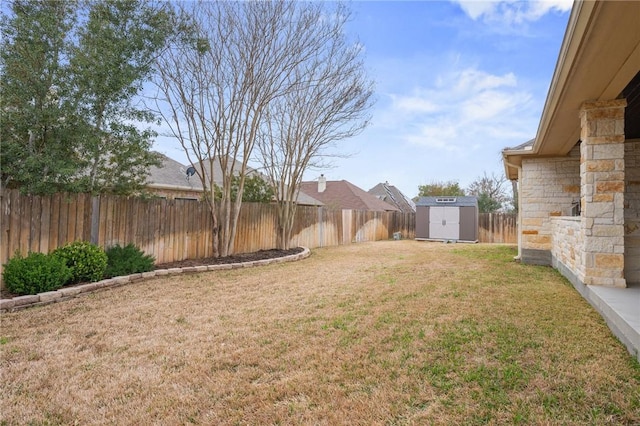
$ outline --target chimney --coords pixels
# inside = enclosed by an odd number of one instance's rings
[[[321,193],[325,191],[326,189],[326,179],[323,174],[321,174],[318,180],[318,192]]]

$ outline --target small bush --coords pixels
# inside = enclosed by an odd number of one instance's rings
[[[105,273],[105,277],[109,278],[119,276],[150,271],[154,270],[154,264],[155,260],[153,256],[144,254],[144,252],[131,243],[123,247],[116,245],[106,250],[108,259],[107,266]]]
[[[3,277],[6,288],[12,293],[20,295],[36,294],[42,292],[55,290],[63,286],[71,278],[72,273],[63,260],[55,256],[29,252],[28,257],[23,257],[18,253],[5,264],[3,270]]]
[[[52,255],[56,256],[63,259],[72,272],[72,276],[68,283],[89,282],[97,281],[103,278],[107,263],[107,256],[103,249],[96,245],[86,242],[74,242],[68,244],[53,251]]]

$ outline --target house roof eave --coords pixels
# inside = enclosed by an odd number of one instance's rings
[[[518,180],[518,170],[522,165],[522,157],[534,155],[533,147],[535,143],[535,139],[531,140],[514,148],[506,148],[502,150],[503,162],[505,169],[505,174],[509,180]]]
[[[640,14],[640,2],[611,2],[575,1],[573,7],[539,125],[533,149],[533,154],[546,155],[566,155],[580,138],[580,126],[579,111],[584,102],[590,100],[609,100],[617,98],[625,87],[638,71],[640,60],[640,28],[637,24],[637,18]]]
[[[514,151],[509,151],[503,150],[503,163],[506,177],[510,180],[518,180],[518,170],[522,165],[522,156],[525,155],[521,152],[517,153]]]
[[[640,16],[640,2],[622,2],[584,1],[576,0],[571,12],[535,138],[529,151],[509,148],[502,151],[506,177],[512,180],[516,179],[524,157],[554,157],[567,155],[580,139],[581,126],[580,119],[580,111],[584,101],[608,101],[618,98],[640,70],[640,28],[637,24],[637,16]]]

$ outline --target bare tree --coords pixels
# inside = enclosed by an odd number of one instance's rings
[[[283,95],[270,103],[266,109],[266,116],[258,144],[263,168],[276,190],[278,217],[278,247],[285,249],[289,248],[296,210],[300,184],[306,169],[327,167],[324,160],[337,154],[328,152],[337,141],[354,136],[363,130],[368,122],[368,111],[372,103],[373,83],[366,77],[362,60],[362,47],[356,43],[349,43],[345,36],[344,27],[350,14],[342,4],[329,14],[322,3],[304,3],[301,12],[305,28],[300,61],[285,83],[288,89]]]
[[[478,197],[479,209],[481,212],[486,213],[494,212],[502,208],[504,204],[510,200],[504,187],[507,180],[505,176],[501,175],[496,176],[493,172],[489,177],[485,171],[483,176],[479,177],[468,186],[467,193]]]
[[[305,13],[305,3],[277,0],[260,2],[211,2],[185,3],[178,6],[180,19],[190,31],[182,43],[169,50],[158,61],[159,110],[170,127],[173,135],[179,140],[191,163],[195,165],[205,190],[205,196],[210,208],[214,225],[214,254],[221,256],[233,254],[237,220],[240,210],[248,164],[268,107],[271,103],[289,90],[290,77],[306,59],[308,38],[306,32],[311,24]],[[221,198],[218,202],[215,197],[215,181],[221,181]],[[233,176],[238,176],[237,196],[231,196]],[[220,164],[221,176],[216,176],[216,163]]]

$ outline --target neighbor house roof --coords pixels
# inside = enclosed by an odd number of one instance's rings
[[[161,160],[161,165],[150,167],[147,186],[151,188],[166,189],[173,189],[197,191],[202,191],[202,185],[200,179],[196,176],[188,177],[186,171],[188,167],[170,158],[163,154],[156,152]]]
[[[415,204],[411,199],[407,197],[397,188],[387,182],[383,183],[379,183],[368,191],[368,193],[373,195],[383,201],[395,206],[400,210],[406,213],[411,213],[415,212]]]
[[[636,96],[640,88],[640,1],[623,2],[613,1],[575,1],[571,13],[537,132],[530,149],[525,145],[503,150],[505,170],[508,178],[517,180],[517,169],[522,163],[522,156],[551,156],[566,155],[579,141],[581,128],[579,114],[581,106],[585,101],[603,101],[626,97],[628,102],[625,112],[625,132],[627,139],[640,138],[640,96]]]
[[[216,185],[222,186],[223,180],[223,166],[219,157],[213,157],[213,160],[205,159],[195,164],[194,165],[195,171],[199,176],[203,170],[208,180],[209,176],[211,176],[211,170],[213,167],[213,180]],[[239,173],[242,168],[242,163],[234,158],[229,161],[227,161],[224,167],[228,174],[239,175]],[[248,166],[246,166],[246,176],[253,176],[257,175],[262,177],[266,180],[264,176],[255,169]]]
[[[190,190],[203,190],[202,182],[199,176],[203,170],[206,175],[209,176],[211,168],[208,160],[196,164],[192,165],[184,165],[170,158],[163,154],[155,152],[161,157],[161,167],[154,166],[150,168],[148,180],[148,186],[152,188],[160,188]],[[215,184],[221,186],[222,184],[222,168],[219,160],[217,158],[213,160],[213,175]],[[232,164],[228,164],[227,169],[233,168],[233,173],[237,175],[242,164],[236,160]],[[257,173],[254,169],[248,168],[248,176]],[[188,175],[187,170],[193,166],[194,175]]]
[[[531,151],[533,147],[535,140],[536,139],[532,139],[515,147],[506,148],[506,150],[513,151]]]
[[[423,206],[431,207],[438,206],[463,207],[477,207],[478,205],[477,197],[473,196],[428,196],[424,197],[420,197],[418,201],[416,202],[416,206],[422,207]]]
[[[326,189],[322,192],[318,192],[318,181],[301,182],[300,191],[322,202],[329,207],[344,209],[384,211],[400,211],[398,208],[379,199],[375,196],[370,194],[353,184],[345,180],[338,181],[326,181]]]
[[[201,180],[199,176],[200,171],[200,167],[194,167],[197,174],[189,176],[187,172],[190,166],[184,165],[177,161],[170,158],[163,154],[155,152],[161,159],[161,166],[152,166],[149,171],[149,176],[147,180],[147,186],[152,189],[164,189],[202,192],[203,188]],[[304,193],[299,193],[297,199],[297,203],[301,205],[320,206],[324,204],[320,201],[315,199]],[[222,186],[222,168],[219,161],[213,161],[214,173],[214,178],[216,185]],[[241,165],[236,159],[234,166],[234,174],[236,174]],[[204,162],[204,172],[208,174],[210,168],[208,162]],[[248,175],[259,174],[255,169],[249,168]]]
[[[296,203],[300,205],[315,206],[322,206],[325,204],[321,201],[316,199],[305,193],[301,191],[298,191],[297,199]]]

